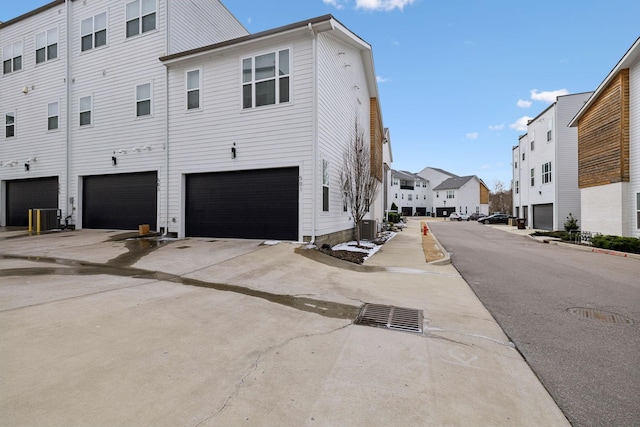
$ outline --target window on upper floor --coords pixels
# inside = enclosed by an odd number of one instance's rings
[[[147,116],[152,115],[152,87],[151,83],[147,83],[140,85],[136,86],[136,117]]]
[[[446,198],[448,199],[452,199],[455,198],[455,191],[453,190],[447,190],[446,194]]]
[[[85,51],[105,45],[107,42],[107,16],[106,11],[97,15],[81,20],[81,51]]]
[[[408,194],[408,200],[411,201],[413,200],[413,196],[412,194]]]
[[[522,153],[522,160],[524,163],[525,159],[525,153]]]
[[[552,173],[551,162],[549,162],[542,165],[542,182],[543,184],[550,183],[552,180]]]
[[[530,143],[530,151],[534,151],[535,147],[535,142],[533,139]]]
[[[285,49],[279,51],[242,59],[242,87],[243,109],[248,109],[268,105],[287,103],[290,99],[290,70],[289,49]]]
[[[58,129],[59,125],[59,102],[56,101],[48,104],[47,109],[47,130],[54,130]]]
[[[22,41],[18,41],[11,44],[5,45],[3,48],[3,74],[8,74],[22,69],[22,65],[23,45]]]
[[[517,169],[518,167],[518,163],[516,160],[514,163],[514,168]]]
[[[36,35],[36,44],[35,42],[36,49],[35,53],[36,59],[36,64],[38,64],[58,57],[58,30],[56,27],[45,32],[40,33]]]
[[[5,114],[5,138],[11,138],[16,136],[16,129],[15,112],[8,112],[6,113]]]
[[[549,142],[552,140],[553,128],[553,119],[550,119],[548,123],[547,136],[547,142]]]
[[[328,161],[323,159],[322,162],[322,205],[324,213],[329,211],[329,181],[330,183],[329,174],[329,165]]]
[[[535,170],[536,169],[532,168],[530,170],[530,186],[532,186],[532,188],[535,184]]]
[[[515,183],[515,193],[518,194],[519,194],[519,180],[516,180]]]
[[[201,101],[201,89],[200,91],[201,83],[201,72],[199,68],[195,70],[191,70],[186,72],[186,104],[188,110],[200,109]]]
[[[79,98],[79,126],[88,126],[92,124],[92,96],[88,96]]]
[[[156,11],[157,7],[156,0],[136,0],[126,4],[126,38],[157,29],[156,28]]]

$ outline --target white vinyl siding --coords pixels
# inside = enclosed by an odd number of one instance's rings
[[[35,52],[36,64],[38,64],[58,57],[58,28],[53,28],[41,33],[36,34],[35,46],[36,48]]]
[[[630,198],[630,231],[629,235],[640,238],[640,64],[637,60],[635,65],[631,66],[629,70],[630,87],[629,88],[629,162],[630,180],[629,184]]]
[[[240,37],[249,34],[236,18],[219,1],[197,1],[198,8],[186,7],[184,1],[173,0],[168,2],[168,6],[171,18],[169,32],[171,36],[169,40],[168,54],[186,51],[199,47],[219,43],[223,41]]]

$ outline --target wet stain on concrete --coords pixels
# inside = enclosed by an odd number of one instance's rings
[[[160,247],[170,242],[155,238],[130,238],[125,240],[125,245],[127,252],[106,262],[108,265],[121,266],[130,266],[136,263],[142,258]]]
[[[250,297],[262,299],[274,303],[306,312],[318,314],[325,317],[340,319],[355,320],[361,307],[344,304],[288,295],[277,294],[241,286],[210,282],[194,279],[186,278],[168,273],[141,269],[119,264],[119,262],[128,262],[136,256],[142,256],[152,249],[157,249],[158,246],[146,250],[140,249],[143,245],[137,248],[144,254],[133,255],[129,258],[115,258],[106,264],[95,263],[46,257],[38,257],[7,255],[0,255],[0,259],[10,259],[31,261],[48,264],[56,264],[64,267],[39,267],[6,269],[0,270],[0,277],[18,276],[23,277],[31,277],[45,275],[80,275],[84,276],[93,275],[106,275],[163,281],[179,284],[236,293]],[[115,263],[111,261],[121,259]]]

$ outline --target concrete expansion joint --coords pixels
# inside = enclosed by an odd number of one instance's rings
[[[426,332],[437,333],[451,333],[468,337],[476,338],[489,341],[497,344],[503,346],[511,348],[516,348],[513,342],[510,341],[506,342],[480,334],[477,334],[450,329],[446,329],[437,327],[424,327],[425,334]]]
[[[202,420],[193,427],[199,427],[204,423],[216,417],[224,411],[234,397],[238,395],[245,382],[250,375],[258,370],[261,361],[266,355],[284,347],[294,341],[315,337],[329,335],[345,329],[354,324],[350,321],[349,323],[337,328],[332,329],[328,331],[301,335],[289,338],[281,343],[270,347],[260,352],[254,361],[251,367],[236,385],[233,391],[224,401],[221,407],[212,415]]]

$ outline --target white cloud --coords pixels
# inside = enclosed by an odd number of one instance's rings
[[[355,0],[355,8],[360,9],[378,11],[391,11],[395,9],[403,10],[405,6],[413,4],[417,0]],[[350,0],[322,0],[325,4],[336,7],[338,9],[343,9]]]
[[[549,103],[555,102],[557,97],[569,94],[569,92],[567,89],[563,89],[552,91],[546,91],[540,92],[536,89],[534,89],[530,91],[531,93],[531,100],[542,101]]]
[[[531,101],[519,100],[518,99],[517,105],[518,107],[523,108],[529,108],[532,104],[532,102]]]
[[[473,132],[471,133],[467,133],[466,135],[467,139],[476,140],[479,136],[478,132]]]
[[[323,0],[323,1],[325,4],[333,6],[340,10],[341,9],[345,8],[344,7],[345,0]]]
[[[488,164],[484,164],[486,165],[482,165],[481,168],[483,170],[488,170],[492,168],[492,166]]]
[[[489,130],[494,131],[502,130],[504,128],[504,124],[501,124],[497,125],[491,125],[489,126]]]
[[[523,116],[514,123],[510,125],[509,124],[510,128],[519,131],[526,131],[527,129],[527,125],[530,120],[532,120],[532,118],[527,116]]]
[[[376,76],[377,82],[380,83],[385,83],[389,81],[391,79],[380,76]]]

